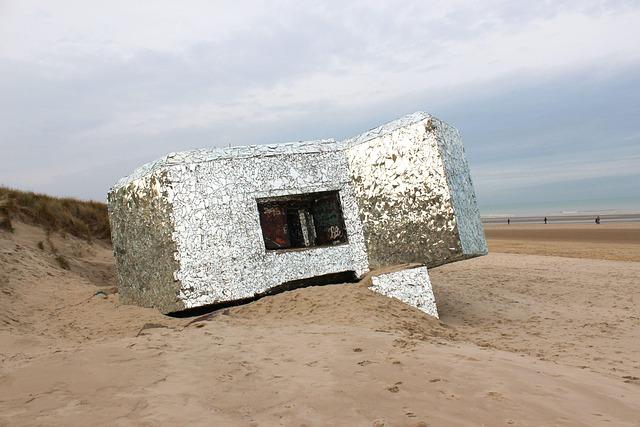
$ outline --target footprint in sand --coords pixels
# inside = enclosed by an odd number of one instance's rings
[[[400,382],[396,382],[393,386],[387,388],[388,391],[394,393],[396,393],[400,391],[399,387],[398,386],[402,384],[401,380]]]
[[[504,400],[506,398],[501,393],[493,391],[490,391],[486,393],[485,397],[500,401]]]

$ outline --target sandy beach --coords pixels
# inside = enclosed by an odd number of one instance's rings
[[[528,254],[596,259],[628,261],[640,262],[640,222],[622,223],[614,222],[597,225],[593,223],[581,224],[514,224],[510,225],[502,224],[498,225],[494,224],[484,225],[490,252]]]
[[[42,1],[0,0],[0,319],[0,427],[640,427],[640,0],[526,1],[277,1]]]
[[[53,234],[48,242],[43,229],[16,222],[15,233],[0,231],[0,425],[7,426],[171,426],[176,425],[215,426],[488,426],[509,425],[532,426],[640,426],[640,224],[486,226],[490,255],[429,270],[441,317],[439,321],[397,301],[369,292],[365,283],[316,287],[294,290],[197,318],[170,318],[153,310],[118,304],[110,246],[100,241],[92,243]],[[69,270],[59,267],[49,245],[69,260]]]

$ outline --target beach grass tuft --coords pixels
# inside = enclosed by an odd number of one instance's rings
[[[94,239],[110,240],[110,229],[106,204],[94,201],[84,201],[72,198],[59,198],[32,192],[27,192],[0,186],[0,228],[11,231],[13,229],[11,221],[18,220],[30,224],[40,226],[49,232],[59,232],[63,234],[69,234],[86,240],[90,242]]]

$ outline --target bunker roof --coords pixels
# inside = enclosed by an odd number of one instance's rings
[[[432,117],[427,112],[416,112],[370,130],[358,136],[338,142],[334,139],[325,139],[272,144],[239,146],[205,149],[199,149],[170,153],[156,160],[143,165],[136,169],[132,174],[119,180],[109,191],[113,192],[136,180],[140,179],[171,166],[192,164],[226,159],[249,158],[259,156],[263,157],[283,155],[325,152],[337,151],[382,136],[389,134],[396,130]]]

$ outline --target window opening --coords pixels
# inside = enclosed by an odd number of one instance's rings
[[[260,217],[260,223],[266,249],[273,250],[304,248],[342,244],[347,242],[347,238],[338,191],[331,192],[322,192],[257,200]]]

